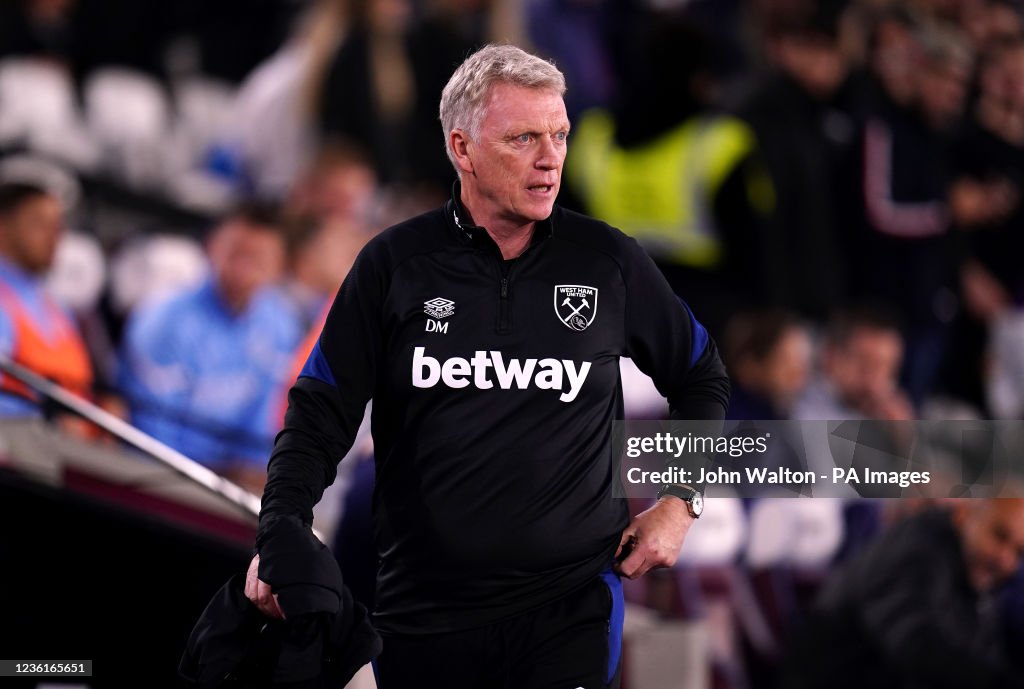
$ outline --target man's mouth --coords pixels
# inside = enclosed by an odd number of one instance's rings
[[[554,185],[533,185],[527,188],[532,192],[541,193],[547,193],[553,190]]]

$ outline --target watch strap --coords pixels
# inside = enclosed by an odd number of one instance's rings
[[[700,491],[689,485],[667,483],[660,488],[657,494],[657,499],[670,495],[677,497],[687,503],[688,512],[695,518],[699,518],[701,511],[695,511],[693,505],[695,496],[703,497]]]

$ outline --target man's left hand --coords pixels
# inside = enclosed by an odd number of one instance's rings
[[[680,498],[673,496],[663,496],[655,505],[634,517],[623,533],[616,555],[617,560],[628,542],[635,537],[633,549],[624,560],[616,563],[616,569],[621,575],[631,579],[637,579],[653,568],[673,566],[678,557],[688,530],[695,520],[690,514],[686,504]]]

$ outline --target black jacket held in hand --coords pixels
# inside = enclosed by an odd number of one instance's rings
[[[484,228],[476,227],[459,203],[454,198],[442,207],[387,230],[367,244],[338,293],[321,336],[289,398],[289,409],[270,460],[258,541],[281,514],[311,522],[312,507],[335,476],[336,464],[349,448],[368,401],[374,399],[372,424],[377,476],[374,500],[375,539],[379,557],[375,624],[385,632],[420,634],[466,629],[500,620],[557,599],[607,570],[629,517],[626,501],[613,498],[612,423],[623,416],[618,358],[631,357],[670,401],[673,419],[722,419],[728,399],[728,380],[714,344],[635,240],[601,222],[556,207],[548,221],[538,223],[529,248],[516,259],[506,261]]]
[[[235,575],[214,595],[192,632],[179,666],[179,675],[188,685],[203,689],[316,689],[345,686],[360,668],[381,652],[381,640],[370,624],[366,608],[351,598],[331,553],[314,538],[308,527],[287,517],[276,522],[268,537],[271,546],[266,557],[261,556],[260,577],[273,585],[287,620],[272,620],[259,611],[244,595],[244,574]],[[297,571],[296,562],[303,562],[301,573]]]

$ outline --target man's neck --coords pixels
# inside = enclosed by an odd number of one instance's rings
[[[41,279],[42,273],[28,269],[19,261],[12,257],[4,251],[0,249],[0,270],[11,275],[23,280],[30,281],[37,281]]]
[[[474,195],[462,186],[460,198],[463,207],[472,217],[473,223],[484,228],[496,244],[501,252],[503,259],[507,260],[515,258],[522,254],[529,245],[537,223],[533,221],[525,224],[518,224],[506,221],[497,216],[489,216],[485,214],[478,214],[477,209],[483,207],[483,203],[475,202]]]
[[[223,308],[232,317],[236,317],[242,314],[249,307],[254,293],[232,293],[226,290],[219,284],[215,282],[213,285],[215,295]]]

